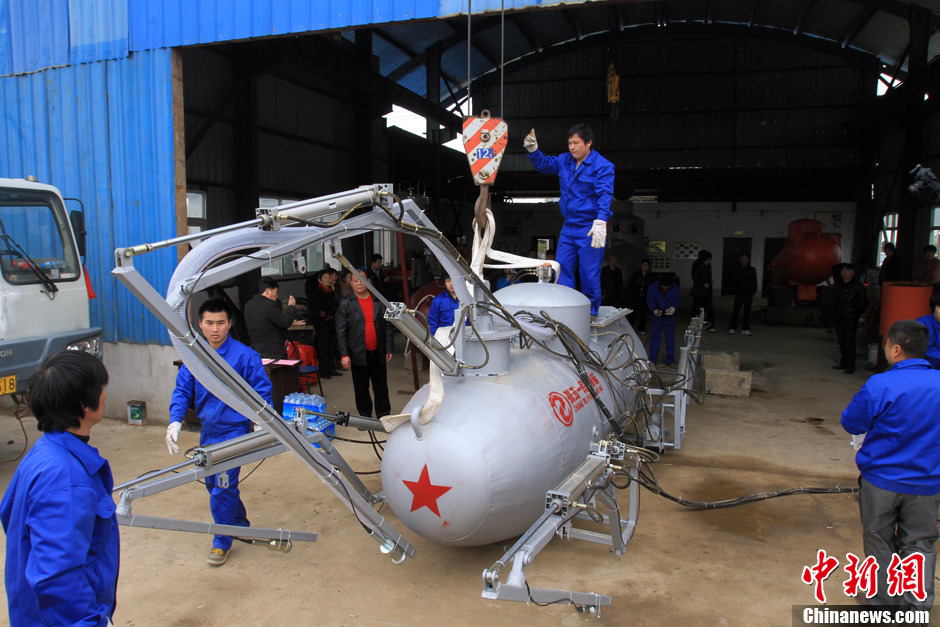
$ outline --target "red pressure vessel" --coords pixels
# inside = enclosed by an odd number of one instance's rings
[[[820,221],[809,219],[802,219],[791,222],[788,226],[788,234],[785,246],[771,262],[771,268],[775,284],[793,284],[814,286],[830,277],[833,266],[842,261],[842,253],[838,236],[824,233],[824,226]]]
[[[896,321],[908,319],[916,319],[931,312],[929,303],[932,292],[932,286],[920,283],[906,282],[886,282],[882,287],[880,330],[882,337],[886,337],[888,329]]]

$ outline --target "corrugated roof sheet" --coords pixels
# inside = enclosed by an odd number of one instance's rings
[[[130,23],[130,49],[135,50],[198,44],[266,36],[344,28],[351,26],[436,17],[440,8],[438,0],[258,0],[233,3],[229,0],[128,0]]]
[[[128,55],[128,23],[127,0],[69,0],[68,6],[70,59],[70,63],[80,63],[99,60],[123,58]]]
[[[166,330],[109,274],[113,266],[113,250],[118,246],[155,241],[176,235],[170,49],[135,54],[124,60],[82,64],[35,74],[0,78],[0,176],[21,177],[30,174],[59,188],[64,196],[80,198],[84,203],[89,234],[87,264],[98,297],[91,302],[92,323],[102,327],[107,341],[166,343]],[[136,266],[160,290],[164,289],[176,264],[175,250],[165,250],[140,257]]]
[[[6,13],[8,21],[6,33],[0,28],[0,40],[7,40],[0,44],[0,52],[9,51],[9,61],[6,65],[0,60],[0,67],[7,65],[5,73],[20,73],[33,72],[46,68],[66,65],[69,61],[68,0],[0,0],[0,14]]]

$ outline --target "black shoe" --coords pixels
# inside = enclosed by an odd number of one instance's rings
[[[845,368],[842,364],[837,364],[832,366],[832,369],[841,370]]]
[[[328,374],[326,373],[321,373],[320,376],[321,379],[330,379],[334,376],[333,373]]]

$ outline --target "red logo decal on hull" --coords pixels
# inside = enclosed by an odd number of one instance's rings
[[[565,426],[571,426],[573,423],[574,413],[570,403],[563,395],[557,392],[553,392],[549,394],[548,399],[557,420]]]

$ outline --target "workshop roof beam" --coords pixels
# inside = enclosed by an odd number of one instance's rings
[[[759,9],[760,4],[760,0],[753,0],[751,14],[747,25],[749,29],[753,26],[756,20],[757,13]]]
[[[528,47],[537,52],[542,52],[543,46],[540,41],[521,20],[517,19],[513,16],[507,16],[508,21],[520,32]]]
[[[390,45],[394,47],[404,54],[408,56],[409,60],[416,59],[424,60],[428,53],[418,53],[406,45],[396,38],[381,30],[374,30],[374,34],[384,40]],[[445,76],[454,82],[454,77],[441,70],[442,76]]]
[[[419,66],[423,65],[424,61],[423,57],[414,57],[389,73],[388,78],[396,82],[406,76]],[[451,36],[441,41],[442,53],[446,53],[449,49],[466,42],[466,32],[456,31]],[[473,28],[474,32],[481,33],[499,25],[499,17],[491,17],[477,20]]]
[[[808,0],[801,15],[797,24],[792,31],[794,35],[801,35],[807,21],[814,11],[818,0]]]
[[[583,36],[582,31],[571,11],[567,9],[562,9],[561,14],[565,20],[569,28],[572,32],[577,40],[581,40]]]
[[[878,8],[869,8],[849,30],[841,42],[841,47],[846,48],[851,45],[854,40],[858,35],[868,24],[878,12]]]

